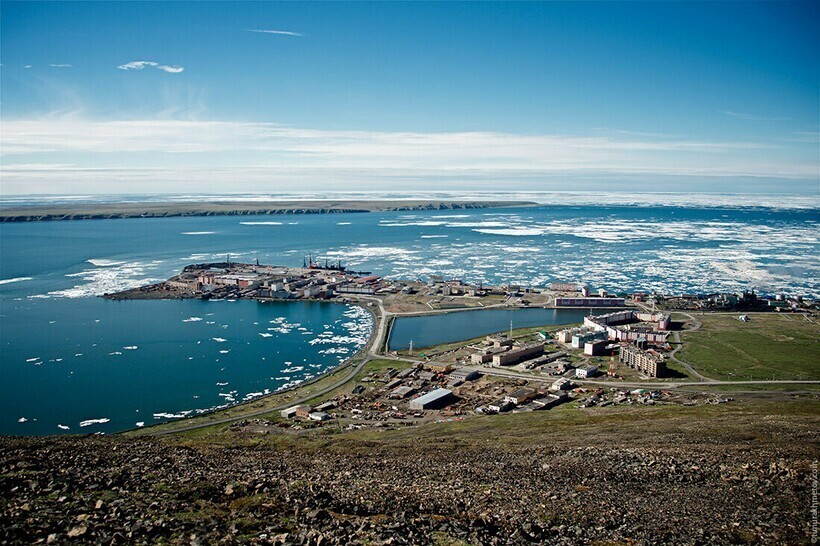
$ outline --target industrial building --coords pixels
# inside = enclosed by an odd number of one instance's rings
[[[408,386],[400,386],[391,391],[389,398],[396,399],[403,399],[408,397],[415,393],[416,389],[412,387]]]
[[[520,388],[505,396],[504,399],[505,401],[515,405],[520,405],[528,401],[536,396],[536,390],[529,388]]]
[[[443,407],[450,403],[452,401],[453,397],[452,391],[448,389],[438,388],[426,394],[414,399],[409,402],[409,407],[416,410],[435,409]]]
[[[623,345],[620,350],[619,361],[636,370],[650,377],[663,377],[666,373],[666,364],[663,356],[653,351],[645,351],[633,346],[627,345]]]
[[[586,365],[580,367],[576,369],[576,378],[584,379],[598,375],[598,367],[591,365]]]
[[[462,367],[451,372],[449,377],[453,379],[465,381],[471,381],[480,378],[480,373],[477,369],[469,367]]]
[[[583,297],[559,297],[555,299],[555,307],[621,307],[625,306],[625,302],[624,298],[617,298]]]
[[[544,343],[535,343],[537,344],[527,345],[523,347],[505,352],[493,355],[492,362],[494,366],[498,366],[515,364],[524,360],[541,355],[544,351]]]
[[[548,409],[569,400],[567,393],[558,391],[560,392],[549,393],[533,400],[533,404],[539,409]]]

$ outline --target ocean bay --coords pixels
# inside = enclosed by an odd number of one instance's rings
[[[489,284],[513,283],[539,287],[555,280],[583,282],[613,291],[644,290],[683,292],[737,291],[750,288],[766,293],[818,294],[818,211],[814,209],[671,207],[543,206],[505,209],[308,215],[230,216],[19,223],[0,226],[3,259],[0,265],[0,376],[6,392],[0,411],[3,434],[110,432],[207,410],[280,388],[336,365],[363,345],[373,325],[368,312],[336,304],[175,301],[106,301],[96,296],[169,277],[188,264],[226,259],[299,266],[308,252],[318,259],[341,260],[348,268],[393,278],[424,279],[433,274]],[[328,331],[321,343],[307,343]]]

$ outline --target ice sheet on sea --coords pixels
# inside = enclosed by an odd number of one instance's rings
[[[189,232],[182,232],[179,234],[184,235],[209,235],[217,233],[213,231],[191,231]]]
[[[57,297],[74,298],[95,296],[138,287],[148,283],[162,280],[158,278],[151,278],[148,273],[156,269],[163,261],[157,260],[145,262],[120,262],[109,260],[92,260],[86,260],[96,266],[76,273],[64,275],[70,278],[81,278],[86,282],[67,289],[52,291],[46,294],[28,297]]]
[[[34,279],[31,277],[15,277],[17,278],[1,279],[0,281],[0,285],[26,281]]]
[[[421,235],[420,238],[425,239],[448,238],[450,236],[446,235]]]
[[[134,345],[132,346],[124,346],[123,349],[126,350],[137,350],[138,348],[138,346]]]
[[[214,341],[219,343],[223,343],[227,341],[227,339],[219,337],[213,337],[215,338],[210,338]]]
[[[102,424],[107,423],[111,420],[108,418],[100,418],[96,419],[92,419],[81,421],[79,424],[80,427],[84,427],[91,426],[97,424]]]
[[[25,417],[21,417],[18,419],[18,423],[25,423],[29,420]]]
[[[145,422],[141,421],[140,422],[136,422],[135,424],[137,428],[141,428],[145,426]]]
[[[182,412],[174,413],[161,412],[159,413],[153,413],[154,419],[177,419],[186,417],[191,414],[195,410],[187,410]]]
[[[62,424],[58,424],[57,427],[58,428],[61,430],[70,430],[70,427]]]
[[[184,319],[181,321],[186,323],[190,322],[196,322],[204,320],[200,317],[197,317],[193,316],[186,319]]]
[[[282,225],[282,222],[270,221],[241,221],[243,222],[239,222],[239,224],[244,225],[250,225],[254,226],[261,225]]]
[[[265,332],[260,332],[258,335],[262,337],[268,338],[273,336],[273,334]]]
[[[304,370],[304,366],[291,366],[293,367],[288,367],[283,369],[282,372],[287,373],[293,373],[298,372]]]
[[[230,350],[220,350],[219,353],[222,354],[226,354],[230,352]]]

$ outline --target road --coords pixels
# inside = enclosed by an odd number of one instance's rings
[[[601,386],[656,389],[672,389],[683,386],[703,386],[736,385],[777,384],[820,384],[819,380],[759,380],[737,381],[727,381],[710,379],[705,381],[669,382],[665,383],[657,382],[640,382],[576,379],[572,379],[573,383]],[[484,374],[489,375],[534,381],[551,382],[558,378],[526,374],[504,369],[482,366],[476,367]]]

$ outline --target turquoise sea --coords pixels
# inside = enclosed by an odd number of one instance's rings
[[[770,294],[784,292],[819,297],[820,212],[816,207],[679,205],[644,206],[599,203],[548,205],[531,208],[312,215],[234,216],[0,224],[0,434],[28,434],[112,432],[234,403],[296,383],[336,365],[363,345],[373,325],[366,310],[335,304],[258,304],[254,302],[110,302],[95,296],[169,277],[188,263],[224,259],[298,265],[307,252],[383,276],[426,279],[431,273],[494,284],[511,282],[538,287],[555,280],[583,282],[613,291],[656,290],[673,293],[754,290]]]

